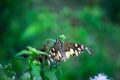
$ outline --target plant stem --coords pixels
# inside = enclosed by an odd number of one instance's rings
[[[32,62],[31,60],[29,66],[30,64],[30,80],[33,80],[32,69]]]

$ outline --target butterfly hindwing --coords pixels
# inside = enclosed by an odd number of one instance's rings
[[[77,56],[84,51],[85,51],[85,46],[80,44],[79,44],[68,42],[67,41],[64,45],[64,50],[67,52],[65,53],[67,58],[69,58],[71,56]]]

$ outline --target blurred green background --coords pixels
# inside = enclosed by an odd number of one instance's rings
[[[26,46],[31,46],[37,48],[41,48],[45,41],[47,39],[51,38],[56,39],[56,36],[50,30],[54,31],[57,35],[62,35],[63,33],[66,37],[66,41],[80,43],[87,45],[91,49],[94,54],[93,56],[89,56],[88,54],[83,54],[79,56],[75,59],[76,58],[70,58],[67,62],[62,64],[61,67],[62,71],[62,75],[59,80],[87,80],[95,75],[99,73],[104,73],[108,75],[110,77],[116,80],[120,80],[120,4],[119,6],[120,2],[119,0],[3,0],[1,1],[0,2],[0,64],[4,65],[8,63],[11,58],[17,53],[22,50],[26,48]]]

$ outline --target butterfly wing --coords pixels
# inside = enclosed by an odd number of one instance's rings
[[[90,50],[89,51],[88,47],[84,46],[86,45],[79,44],[68,42],[67,41],[64,45],[64,49],[66,53],[65,52],[67,59],[71,56],[77,56],[85,51],[86,51],[91,55],[92,54]]]
[[[61,50],[59,44],[55,43],[54,46],[51,47],[49,53],[50,51],[49,58],[50,56],[50,61],[53,61],[51,62],[55,61],[60,62],[62,59],[63,58]]]
[[[91,55],[92,54],[90,50],[88,49],[89,48],[81,44],[78,44],[69,42],[65,42],[61,44],[63,45],[61,47],[60,44],[55,43],[53,47],[50,48],[50,53],[49,57],[50,55],[50,60],[53,61],[59,62],[63,60],[64,61],[66,61],[67,58],[68,60],[70,56],[77,56],[85,51],[86,51]]]

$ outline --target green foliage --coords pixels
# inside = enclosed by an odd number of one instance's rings
[[[15,76],[19,77],[19,79],[24,80],[28,80],[30,77],[25,77],[27,76],[25,75],[30,73],[31,78],[35,77],[37,79],[41,79],[43,78],[47,80],[57,80],[55,79],[62,80],[88,80],[90,76],[92,76],[100,72],[104,72],[105,73],[109,76],[116,80],[120,79],[119,73],[120,71],[120,53],[119,55],[120,50],[119,47],[120,47],[119,43],[120,39],[119,34],[120,36],[120,25],[118,24],[113,23],[111,19],[109,18],[109,14],[114,14],[111,12],[109,12],[101,7],[97,5],[98,6],[89,6],[77,7],[77,9],[67,7],[66,3],[65,6],[61,6],[62,1],[56,1],[55,4],[56,5],[59,5],[60,9],[58,9],[58,6],[57,7],[52,6],[52,7],[43,6],[42,1],[37,0],[33,1],[32,0],[22,1],[11,1],[5,0],[0,3],[2,7],[1,12],[0,19],[1,17],[0,24],[1,37],[0,40],[0,64],[2,64],[2,67],[0,67],[0,80],[14,79],[14,75]],[[52,71],[45,62],[43,65],[36,58],[37,55],[49,55],[46,53],[42,52],[39,50],[44,44],[47,40],[53,41],[54,43],[56,38],[55,34],[52,34],[49,29],[50,29],[59,35],[63,34],[65,34],[59,37],[63,41],[79,43],[85,44],[89,46],[94,54],[92,57],[88,57],[88,56],[84,54],[79,56],[76,59],[72,58],[66,62],[61,64],[61,68],[60,70],[56,69],[54,66]],[[22,49],[29,45],[34,47],[28,47],[27,51]],[[62,74],[62,75],[58,77],[59,73],[61,69]],[[112,16],[115,17],[119,18],[119,14],[115,15]],[[28,58],[23,58],[20,56],[24,56]],[[110,5],[110,10],[112,10],[111,6]],[[95,4],[94,1],[93,4]],[[118,6],[117,9],[119,8]]]
[[[46,70],[45,75],[48,80],[57,80],[57,78],[54,72],[52,71],[47,71]]]
[[[46,63],[44,58],[43,60],[44,60],[42,63],[37,59],[37,56],[42,55],[43,58],[45,54],[47,57],[47,53],[37,50],[36,49],[29,46],[28,49],[29,50],[23,50],[17,54],[16,54],[14,58],[12,59],[11,60],[9,64],[4,66],[3,69],[3,71],[5,71],[8,79],[9,78],[11,80],[17,80],[15,79],[25,80],[27,79],[32,80],[36,79],[37,80],[44,80],[42,79],[47,80],[58,80],[56,75],[55,73],[58,69],[55,67],[50,66],[52,67],[50,67],[47,63],[47,61]],[[24,70],[20,71],[18,71],[21,68],[23,68],[23,66],[24,65],[24,66]],[[24,64],[19,63],[22,62],[26,63]],[[19,66],[19,68],[17,67],[18,65],[22,65],[22,66]],[[16,71],[15,67],[16,68],[19,69]],[[24,73],[27,73],[27,75],[24,75]],[[3,79],[6,78],[4,75]],[[17,60],[17,64],[16,63]],[[14,65],[15,63],[16,65]]]

